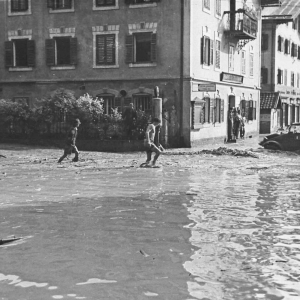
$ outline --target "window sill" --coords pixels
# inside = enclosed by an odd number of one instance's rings
[[[119,65],[94,65],[93,68],[96,69],[114,69],[119,68]]]
[[[211,14],[211,10],[207,8],[206,9],[203,5],[203,12],[208,13],[206,14]]]
[[[129,8],[143,8],[152,7],[156,7],[157,5],[157,3],[153,2],[155,3],[136,4],[131,4],[130,3]]]
[[[93,7],[93,11],[101,11],[110,10],[114,10],[119,9],[119,6],[117,5],[115,6],[107,6],[99,7],[95,6]]]
[[[49,9],[49,13],[53,14],[56,13],[66,13],[75,12],[75,9],[73,8],[71,9]]]
[[[205,69],[209,70],[210,69],[210,65],[206,65],[204,64],[203,63],[202,68]]]
[[[10,67],[8,70],[12,72],[26,72],[31,71],[34,69],[31,67]]]
[[[155,63],[131,63],[130,62],[129,67],[132,68],[147,67],[155,67],[158,65]]]
[[[215,122],[214,125],[214,127],[221,127],[221,124],[223,124],[219,122]]]
[[[222,19],[222,15],[221,14],[219,15],[216,13],[215,12],[215,17],[220,20]]]
[[[19,16],[30,15],[33,13],[31,11],[27,11],[25,12],[8,12],[8,16]]]
[[[71,65],[73,66],[53,66],[49,68],[52,70],[74,70],[76,68],[75,65]]]

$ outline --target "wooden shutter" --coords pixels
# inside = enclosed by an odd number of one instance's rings
[[[132,35],[127,35],[126,38],[126,63],[132,63],[133,61],[133,54],[134,40],[134,36]]]
[[[77,38],[70,38],[70,64],[72,65],[76,65],[77,63]]]
[[[283,126],[287,125],[286,124],[286,119],[285,121],[286,115],[286,105],[284,102],[283,104],[282,114]]]
[[[277,76],[277,84],[281,84],[281,71],[282,70],[278,69]]]
[[[28,67],[34,67],[35,65],[35,41],[33,40],[28,40],[27,43],[27,57]]]
[[[257,101],[253,101],[253,120],[256,120],[256,115],[257,105]]]
[[[285,50],[285,42],[284,38],[281,38],[281,52],[284,52]]]
[[[47,7],[53,9],[54,7],[54,0],[47,0]]]
[[[213,65],[213,60],[214,60],[213,58],[214,54],[213,56],[214,50],[214,42],[211,38],[209,41],[210,46],[209,61],[209,65]]]
[[[214,114],[215,107],[214,109],[215,105],[215,99],[210,99],[210,121],[209,119],[210,123],[214,123],[215,121],[214,119],[215,115],[214,117],[215,113]]]
[[[11,41],[6,41],[5,44],[5,67],[10,68],[8,67],[13,67],[13,42]]]
[[[54,66],[55,64],[55,40],[53,39],[47,39],[45,40],[46,56],[46,65],[49,66]]]
[[[153,33],[151,35],[151,60],[152,62],[156,62],[157,60],[157,34]]]
[[[220,110],[221,116],[221,122],[224,122],[224,101],[225,100],[221,99],[221,106]]]
[[[105,59],[105,35],[98,35],[96,38],[96,63],[97,65],[101,65],[105,64],[106,60]]]
[[[276,50],[281,51],[282,41],[281,40],[281,36],[278,36],[278,49]]]
[[[200,49],[201,53],[201,64],[204,64],[204,57],[205,53],[204,55],[205,47],[205,41],[203,36],[201,39],[201,51]]]
[[[106,55],[106,63],[109,64],[115,64],[115,35],[107,35],[106,38],[106,43],[105,47]]]

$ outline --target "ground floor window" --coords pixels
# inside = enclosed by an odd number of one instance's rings
[[[147,112],[151,112],[152,110],[151,99],[151,95],[147,94],[135,94],[137,95],[133,95],[133,102],[134,106],[137,110],[141,110]]]
[[[115,109],[115,96],[111,94],[100,94],[96,96],[98,99],[102,99],[103,101],[103,110],[104,114],[112,114],[112,109]]]

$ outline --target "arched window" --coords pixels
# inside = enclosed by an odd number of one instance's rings
[[[141,110],[147,113],[151,113],[152,111],[152,105],[151,103],[152,95],[144,93],[133,94],[132,98],[134,106],[137,110]]]
[[[115,96],[112,94],[107,93],[103,94],[98,94],[96,97],[103,100],[103,106],[104,114],[110,114],[112,113],[112,109],[114,109],[116,108],[115,103]]]

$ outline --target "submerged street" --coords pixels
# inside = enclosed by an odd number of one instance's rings
[[[300,159],[298,154],[292,152],[268,151],[256,147],[252,150],[259,158],[203,154],[162,155],[159,159],[159,168],[138,168],[145,159],[145,153],[130,153],[126,154],[82,152],[79,163],[72,163],[70,159],[58,165],[57,160],[63,151],[55,149],[44,149],[22,146],[1,145],[0,153],[7,158],[0,158],[0,204],[1,240],[12,236],[23,237],[19,241],[1,246],[0,291],[2,300],[80,299],[105,300],[116,299],[133,300],[156,299],[185,300],[242,300],[246,299],[295,300],[300,299]]]

